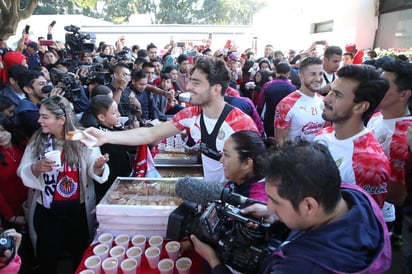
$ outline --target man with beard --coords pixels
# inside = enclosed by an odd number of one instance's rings
[[[369,116],[378,106],[380,102],[385,95],[389,85],[387,80],[379,76],[379,74],[372,66],[362,65],[348,65],[341,68],[337,73],[339,78],[332,83],[331,90],[324,100],[325,105],[322,116],[325,120],[333,123],[333,126],[324,129],[316,136],[315,140],[324,142],[328,147],[339,169],[342,182],[357,184],[368,191],[382,209],[383,208],[387,193],[387,185],[389,182],[390,168],[389,161],[382,149],[381,145],[376,139],[371,131],[364,126],[364,119]]]
[[[291,140],[298,138],[303,138],[311,142],[318,131],[324,127],[325,122],[321,115],[322,107],[323,106],[322,97],[318,92],[321,86],[323,77],[322,68],[322,61],[316,57],[308,57],[301,62],[300,66],[299,77],[301,81],[301,89],[291,93],[280,101],[276,108],[274,125],[275,131],[275,137],[278,145],[282,146],[286,139]]]
[[[240,110],[225,103],[224,96],[230,80],[230,73],[224,61],[220,59],[215,59],[205,56],[197,57],[187,85],[187,89],[190,94],[190,103],[193,107],[188,107],[175,114],[172,120],[158,124],[153,127],[147,128],[138,128],[126,131],[112,132],[103,132],[93,128],[86,129],[91,134],[97,138],[97,146],[106,143],[129,145],[134,145],[149,144],[177,134],[184,130],[188,131],[195,144],[200,144],[204,176],[206,181],[225,181],[222,163],[219,161],[222,153],[224,143],[229,136],[236,131],[245,130],[252,130],[257,131],[256,125],[251,118]]]

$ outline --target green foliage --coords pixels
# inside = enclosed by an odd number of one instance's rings
[[[178,1],[170,0],[161,0],[159,6],[159,11],[156,15],[156,23],[161,24],[190,24],[196,19],[194,15],[195,15],[197,3],[197,0],[176,0]]]
[[[154,0],[105,0],[103,9],[101,13],[95,9],[99,0],[40,0],[34,14],[81,14],[110,21],[117,24],[127,22],[129,17],[134,14],[148,14],[152,15],[153,23],[158,24],[217,24],[224,25],[228,24],[233,25],[238,24],[247,25],[252,23],[253,14],[258,11],[267,6],[269,0],[162,0],[158,1]],[[22,5],[31,0],[22,0]]]
[[[377,54],[378,58],[383,56],[387,56],[396,57],[401,54],[402,54],[409,58],[409,60],[412,60],[412,48],[407,50],[386,49],[379,48],[375,48],[374,50]]]

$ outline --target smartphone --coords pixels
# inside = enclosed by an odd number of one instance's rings
[[[177,47],[179,47],[184,48],[185,46],[185,42],[177,42]]]
[[[30,25],[26,25],[24,31],[25,34],[28,34],[30,29]]]
[[[56,21],[54,19],[50,24],[51,28],[52,26],[53,28],[56,23]]]
[[[54,41],[52,40],[40,40],[39,43],[40,46],[52,46],[54,45]]]

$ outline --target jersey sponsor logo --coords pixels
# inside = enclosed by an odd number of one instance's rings
[[[367,185],[365,185],[362,187],[370,194],[378,194],[387,193],[387,184],[385,183],[375,186]]]
[[[311,121],[302,127],[302,131],[304,135],[311,135],[316,133],[323,128],[324,123],[315,123]]]
[[[340,158],[335,161],[337,167],[339,168],[343,162],[343,157]]]

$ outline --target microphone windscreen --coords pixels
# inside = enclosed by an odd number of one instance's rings
[[[223,188],[220,183],[214,182],[207,182],[201,179],[197,179],[190,177],[185,177],[178,180],[175,187],[176,191],[176,195],[184,200],[198,204],[203,206],[207,206],[208,204],[220,199],[221,193]]]

